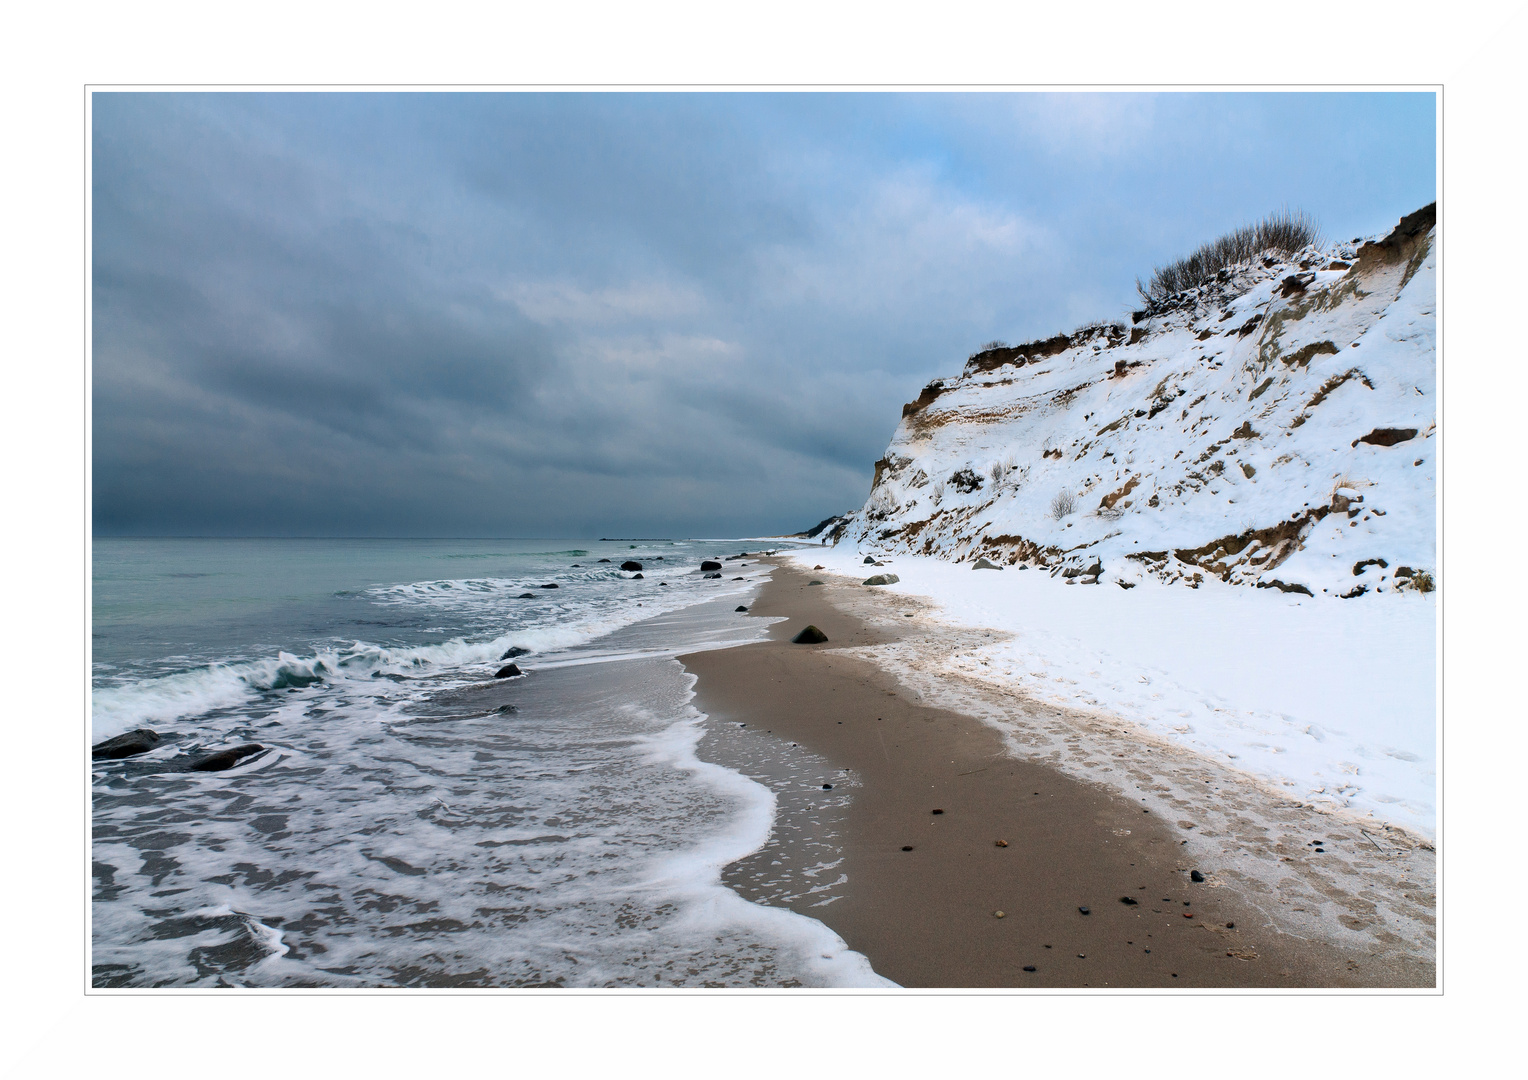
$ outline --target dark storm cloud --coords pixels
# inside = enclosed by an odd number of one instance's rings
[[[97,532],[453,535],[738,534],[797,528],[860,502],[904,401],[986,339],[1036,337],[1128,311],[1134,277],[1225,229],[1285,203],[1304,206],[1340,235],[1373,232],[1433,197],[1433,127],[1430,95],[904,95],[98,94],[93,97],[94,511]]]

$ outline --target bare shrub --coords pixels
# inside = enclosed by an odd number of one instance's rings
[[[967,467],[954,473],[950,478],[950,482],[960,493],[969,493],[979,489],[982,485],[982,479],[971,468]]]
[[[1266,252],[1288,256],[1321,241],[1319,230],[1311,216],[1302,211],[1285,209],[1269,215],[1261,221],[1238,229],[1204,245],[1188,256],[1167,265],[1155,268],[1149,282],[1137,281],[1137,290],[1143,300],[1149,303],[1195,287],[1213,279],[1221,270],[1246,262]]]
[[[1054,519],[1059,520],[1075,512],[1076,508],[1076,497],[1068,491],[1061,491],[1054,496],[1050,505],[1050,514]]]

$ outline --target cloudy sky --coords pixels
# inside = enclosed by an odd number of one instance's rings
[[[1435,108],[1432,94],[94,94],[93,99],[93,523],[97,535],[716,536],[790,532],[864,502],[873,467],[908,402],[931,377],[954,374],[979,343],[1041,337],[1131,310],[1136,276],[1274,208],[1304,208],[1332,238],[1375,234],[1435,197]]]

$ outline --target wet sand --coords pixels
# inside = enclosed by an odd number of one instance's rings
[[[783,617],[763,643],[684,656],[680,661],[698,677],[696,705],[717,721],[735,721],[806,746],[858,781],[843,830],[842,898],[822,908],[803,900],[792,906],[830,926],[883,975],[907,987],[1119,988],[1124,987],[1433,987],[1433,965],[1399,955],[1378,956],[1280,932],[1264,914],[1206,868],[1189,864],[1170,825],[1119,792],[1007,754],[998,732],[974,719],[917,703],[886,670],[837,650],[887,641],[896,629],[876,628],[834,606],[828,587],[808,585],[811,574],[779,564],[749,614]],[[764,900],[749,886],[765,850],[727,868],[725,883],[751,899]],[[810,622],[830,639],[820,645],[794,645],[789,639]],[[1190,881],[1195,869],[1204,871],[1206,882]]]

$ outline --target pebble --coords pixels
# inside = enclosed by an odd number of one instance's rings
[[[1206,879],[1204,875],[1198,870],[1193,870],[1190,875],[1191,881],[1197,883],[1203,883]]]
[[[930,812],[935,815],[940,815],[944,813],[944,810],[941,808],[935,808]]]
[[[1078,910],[1081,914],[1086,915],[1090,915],[1090,908],[1086,906],[1079,906]]]
[[[914,847],[911,845],[906,845],[901,848],[902,851],[906,852],[914,850]]]
[[[1079,959],[1085,959],[1087,955],[1079,953],[1077,955]]]
[[[1229,929],[1235,929],[1235,922],[1228,922],[1225,926]]]
[[[1007,841],[999,839],[994,842],[996,847],[1003,848],[1009,846]]]
[[[1001,910],[994,911],[994,916],[999,919],[1005,918],[1005,912]]]
[[[1026,972],[1034,972],[1038,969],[1033,965],[1025,965],[1022,970]]]
[[[1135,906],[1139,903],[1135,898],[1128,896],[1124,896],[1120,898],[1120,902],[1128,906]]]
[[[823,790],[831,790],[834,786],[831,784],[821,784]]]

